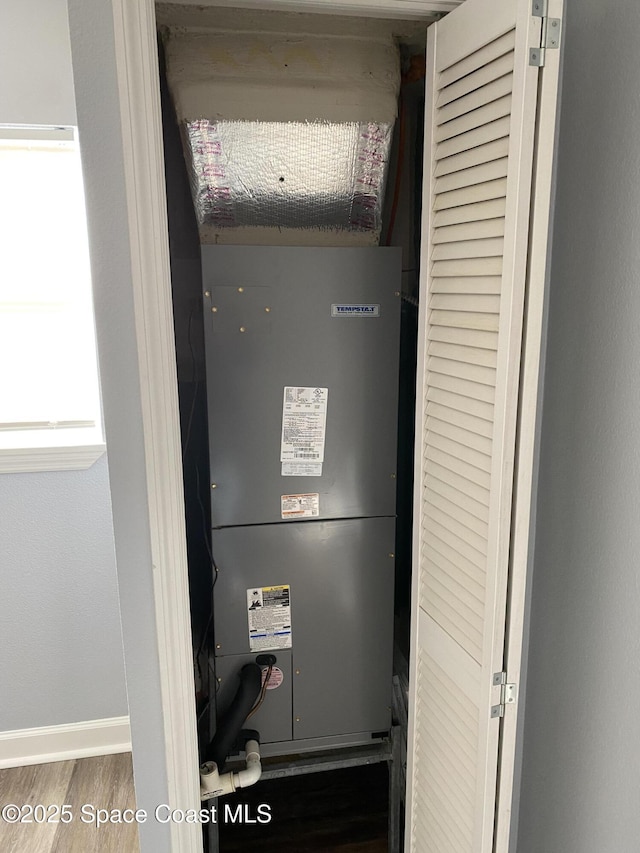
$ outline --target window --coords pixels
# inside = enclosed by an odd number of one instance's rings
[[[0,374],[0,471],[51,470],[73,467],[88,467],[104,450],[102,431],[84,198],[78,145],[72,128],[14,128],[0,127]]]

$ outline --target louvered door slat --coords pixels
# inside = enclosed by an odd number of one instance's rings
[[[428,430],[432,432],[446,437],[478,452],[491,457],[492,445],[491,439],[467,429],[460,428],[447,421],[440,420],[432,416],[427,412],[426,425]]]
[[[436,178],[435,189],[438,194],[461,188],[501,178],[507,176],[507,157],[480,163],[474,166]]]
[[[474,543],[469,542],[470,537],[462,525],[454,525],[451,519],[445,518],[443,513],[438,513],[433,506],[429,505],[423,521],[423,531],[433,538],[433,547],[438,550],[439,545],[447,546],[448,550],[452,549],[460,555],[465,566],[469,569],[469,573],[480,583],[484,583],[485,561],[486,555],[474,547]],[[435,614],[428,611],[436,623]],[[423,578],[423,582],[427,582],[428,578]]]
[[[423,609],[428,600],[431,612],[441,626],[445,628],[450,636],[464,648],[475,660],[481,655],[482,639],[482,627],[474,628],[465,618],[461,607],[457,610],[450,605],[447,600],[440,597],[434,587],[433,577],[430,577],[428,583],[426,582],[421,586],[420,605]]]
[[[449,360],[457,361],[464,365],[482,366],[487,367],[494,368],[497,360],[497,355],[495,351],[487,349],[469,346],[462,346],[455,344],[443,343],[434,340],[430,343],[429,350],[430,355]],[[453,325],[453,321],[448,319],[446,325]],[[445,312],[437,312],[442,316]],[[460,331],[464,331],[463,325]]]
[[[482,520],[472,513],[467,511],[462,505],[461,500],[455,500],[455,494],[450,497],[454,497],[454,501],[442,495],[441,490],[434,488],[435,482],[430,487],[425,489],[423,495],[424,500],[453,518],[461,520],[465,527],[472,531],[479,537],[479,545],[482,549],[486,548],[486,541],[488,529],[487,521]]]
[[[480,614],[484,612],[485,593],[484,576],[478,572],[476,567],[471,567],[465,563],[464,566],[458,559],[454,564],[443,552],[446,548],[425,547],[424,556],[432,562],[435,570],[433,575],[449,579],[450,583],[455,585],[465,599],[466,604]]]
[[[490,294],[499,294],[501,281],[499,276],[467,276],[458,277],[448,277],[444,278],[432,277],[432,287],[431,291],[433,294],[442,293],[451,293],[460,294],[467,293]]]
[[[453,474],[457,474],[463,480],[468,481],[470,491],[474,485],[488,491],[490,484],[490,476],[475,465],[458,455],[456,447],[451,448],[453,453],[448,449],[444,449],[438,446],[433,440],[425,451],[425,458],[438,464],[449,471]]]
[[[446,561],[440,560],[435,563],[435,569],[432,576],[429,580],[437,583],[441,589],[447,589],[447,599],[452,594],[460,597],[466,608],[482,620],[484,613],[484,597],[475,595],[470,588],[472,585],[467,577],[461,578],[458,573],[449,571],[440,564]],[[479,585],[478,589],[483,589]]]
[[[494,101],[471,111],[456,119],[440,125],[435,132],[435,137],[438,142],[444,141],[489,124],[509,115],[511,111],[511,95],[506,95]]]
[[[456,260],[464,258],[495,258],[502,255],[503,242],[502,237],[491,237],[484,240],[460,240],[454,243],[443,243],[438,246],[433,246],[432,260],[437,261],[445,261]]]
[[[471,835],[471,830],[466,830],[457,816],[458,809],[454,809],[453,816],[439,808],[440,803],[428,794],[424,794],[421,798],[421,807],[425,810],[426,826],[434,828],[433,845],[429,845],[426,849],[431,853],[439,853],[444,849],[443,845],[448,843],[447,849],[454,853],[463,853],[467,846]],[[451,799],[451,796],[446,788],[442,792],[443,799]]]
[[[427,654],[421,653],[418,664],[423,686],[418,695],[420,725],[416,736],[416,757],[424,763],[426,785],[420,786],[416,811],[426,834],[419,850],[450,851],[454,853],[466,853],[473,841],[473,805],[476,795],[476,773],[473,761],[469,760],[469,752],[473,747],[477,733],[476,710],[468,699],[439,666]],[[442,712],[449,707],[456,710],[450,715]]]
[[[490,386],[493,390],[495,387],[495,369],[465,362],[431,356],[428,363],[432,374],[441,374],[459,378],[473,383]]]
[[[495,389],[490,386],[482,385],[476,382],[469,381],[442,373],[437,373],[432,367],[429,389],[433,388],[451,392],[469,400],[476,401],[493,405],[495,396]]]
[[[438,82],[439,91],[446,91],[448,87],[457,80],[464,78],[481,68],[490,64],[500,57],[514,49],[515,45],[515,30],[510,30],[487,44],[474,51],[468,56],[441,71]]]
[[[481,654],[483,630],[483,618],[465,604],[460,604],[460,612],[450,604],[452,595],[456,593],[459,587],[452,582],[448,584],[440,583],[440,575],[433,575],[422,585],[420,599],[422,608],[428,603],[434,610],[439,622],[445,625],[451,637],[463,647],[471,649],[471,653],[476,657]]]
[[[445,159],[462,152],[473,150],[488,143],[507,137],[509,132],[509,116],[507,115],[474,128],[465,133],[461,133],[457,135],[440,142],[436,149],[436,161],[441,162]]]
[[[451,460],[441,453],[431,449],[429,453],[425,455],[423,462],[427,473],[431,479],[430,483],[438,479],[454,488],[461,493],[468,496],[475,501],[488,507],[489,501],[488,487],[481,481],[473,480],[468,476],[468,472],[457,467],[452,467]],[[460,463],[460,459],[452,461]]]
[[[488,508],[486,504],[486,493],[481,492],[479,496],[471,494],[466,482],[460,489],[459,478],[452,477],[450,472],[439,470],[436,464],[427,464],[425,468],[431,472],[429,481],[430,489],[442,495],[487,525],[489,519]]]
[[[444,540],[434,537],[429,547],[424,548],[424,557],[430,559],[439,570],[448,571],[452,577],[458,580],[460,584],[480,591],[479,597],[483,604],[485,600],[485,575],[480,569],[457,552],[454,552]]]
[[[427,417],[433,417],[471,431],[487,438],[491,438],[493,434],[492,421],[473,416],[469,412],[459,408],[452,408],[438,403],[430,399],[426,408]]]
[[[445,772],[449,761],[454,760],[459,771],[455,776],[447,774],[447,784],[444,788],[450,818],[463,818],[457,814],[461,798],[472,804],[475,792],[473,785],[470,781],[474,779],[474,769],[475,757],[472,753],[472,745],[460,734],[468,725],[467,721],[462,721],[455,717],[445,718],[438,714],[437,702],[439,697],[437,693],[422,693],[420,697],[424,707],[431,715],[432,724],[426,731],[421,745],[423,749],[427,743],[433,744],[433,749],[430,753],[434,764],[440,764]],[[452,746],[448,755],[442,745],[449,742]],[[471,830],[468,812],[466,808],[466,827]]]
[[[437,228],[434,232],[434,245],[445,243],[496,237],[502,237],[504,234],[504,218],[501,217],[478,222],[465,223]]]
[[[475,71],[466,75],[456,82],[442,88],[438,94],[437,105],[440,109],[452,101],[459,99],[471,92],[481,88],[491,82],[508,74],[512,74],[513,68],[513,55],[511,50],[500,57],[483,65]]]
[[[446,717],[438,713],[438,706],[429,693],[422,691],[421,700],[430,710],[433,716],[433,729],[442,732],[443,740],[453,739],[460,751],[471,759],[475,760],[476,745],[474,737],[470,733],[470,724],[468,720],[461,720],[454,713]],[[473,778],[473,771],[468,775]]]
[[[441,159],[435,165],[434,174],[436,178],[466,170],[473,167],[498,160],[508,156],[509,138],[506,136]]]
[[[431,342],[439,342],[453,344],[458,344],[462,346],[471,346],[484,349],[497,351],[497,333],[484,330],[473,330],[451,326],[433,325]],[[457,308],[449,308],[448,310],[453,311],[458,310]]]
[[[475,795],[475,787],[473,783],[473,761],[467,760],[464,751],[458,747],[458,741],[450,736],[455,733],[455,728],[441,727],[433,724],[425,734],[422,748],[428,748],[434,771],[445,777],[447,781],[440,790],[443,815],[446,819],[459,823],[462,832],[471,832],[473,823],[468,818]],[[433,705],[433,697],[426,696],[424,702],[425,707],[431,711],[433,719],[437,719],[437,713]],[[446,772],[450,760],[455,760],[458,771],[455,775]],[[448,751],[444,745],[451,743],[451,747]]]
[[[461,832],[456,820],[451,820],[440,812],[438,805],[434,806],[429,798],[420,794],[419,808],[424,815],[422,824],[425,837],[429,838],[428,846],[424,848],[427,853],[438,853],[445,849],[454,853],[464,853],[467,847],[471,833],[461,837]],[[423,750],[417,752],[418,757],[422,756]]]
[[[449,276],[460,277],[467,275],[480,275],[493,276],[501,273],[502,269],[502,259],[499,257],[488,257],[490,258],[466,259],[434,262],[432,269],[433,275],[437,277],[445,277]]]
[[[499,295],[451,294],[433,294],[430,301],[430,305],[432,309],[440,309],[450,311],[457,311],[499,314],[500,299]],[[493,337],[492,339],[497,345],[497,338]]]
[[[465,723],[469,737],[474,741],[481,727],[474,701],[474,694],[478,687],[477,670],[469,660],[462,657],[459,648],[448,638],[443,645],[440,662],[423,648],[423,665],[430,675],[430,679],[421,683],[421,689],[443,700],[451,709],[452,714],[457,716]],[[432,620],[427,619],[425,630],[427,637],[435,638],[437,628]],[[459,671],[451,668],[450,663],[458,663],[460,667]]]
[[[437,803],[429,795],[425,798],[434,814],[438,806],[444,826],[456,825],[460,840],[467,839],[472,832],[472,827],[468,819],[469,806],[473,801],[475,789],[466,790],[462,784],[466,776],[467,769],[465,763],[460,763],[459,772],[454,778],[447,773],[448,757],[439,746],[449,738],[449,732],[442,733],[433,728],[425,733],[423,748],[428,751],[433,763],[433,770],[442,776],[447,776],[448,784],[440,789],[440,797]]]
[[[432,385],[427,394],[426,399],[446,406],[452,409],[474,415],[475,417],[484,419],[491,423],[493,422],[494,412],[494,408],[492,403],[478,400],[460,393],[442,389],[440,383]]]
[[[436,533],[430,540],[430,545],[424,549],[424,557],[433,560],[435,565],[443,569],[447,567],[451,569],[453,577],[459,579],[460,583],[467,583],[471,581],[484,592],[486,588],[486,577],[484,571],[457,550],[450,544],[448,536],[444,533],[439,537]],[[485,601],[484,594],[481,600]]]
[[[442,209],[436,212],[433,218],[433,224],[434,228],[465,223],[474,223],[496,218],[503,218],[505,213],[505,198],[502,196],[495,199],[474,203],[468,203],[449,209]]]
[[[506,195],[506,179],[501,178],[483,182],[469,187],[441,193],[436,198],[433,208],[437,211],[461,206],[472,203],[502,198]]]
[[[469,410],[462,408],[465,401],[458,397],[457,405],[446,405],[437,401],[429,394],[425,410],[427,417],[434,417],[470,431],[489,439],[493,436],[492,418],[485,418],[470,414]]]
[[[425,490],[422,497],[425,502],[425,511],[433,521],[440,525],[463,541],[477,553],[467,557],[482,569],[484,562],[476,555],[480,554],[486,557],[487,546],[486,541],[486,534],[478,534],[475,529],[478,521],[472,517],[469,523],[468,517],[456,508],[447,505],[439,496],[433,497],[435,493],[431,490]]]
[[[474,748],[464,736],[466,725],[453,716],[446,718],[439,716],[435,700],[427,693],[420,696],[424,708],[431,714],[432,724],[432,733],[443,743],[450,743],[455,744],[456,752],[456,758],[462,768],[466,769],[466,775],[473,779],[475,761]]]
[[[513,75],[509,73],[479,88],[474,89],[464,96],[452,101],[438,110],[438,124],[443,124],[468,113],[511,93],[512,87]]]
[[[458,552],[468,562],[483,574],[487,557],[467,541],[468,538],[462,530],[452,531],[442,518],[433,518],[436,512],[433,506],[429,505],[424,512],[423,531],[428,534],[427,538],[431,536]]]
[[[430,676],[421,682],[420,694],[424,697],[429,696],[433,702],[433,710],[437,713],[438,707],[451,707],[451,715],[440,715],[445,719],[452,719],[459,728],[461,733],[459,739],[460,743],[474,746],[478,731],[477,711],[472,702],[461,688],[447,676],[446,672],[431,656],[423,652],[421,658],[422,670]]]
[[[408,853],[492,853],[498,754],[498,728],[489,711],[495,694],[491,676],[502,664],[516,431],[517,394],[527,264],[528,214],[530,199],[538,70],[528,64],[528,52],[540,23],[530,16],[529,0],[469,0],[429,29],[426,121],[425,186],[421,284],[420,333],[416,466],[414,623],[412,668],[413,758],[409,773],[411,796]]]
[[[468,783],[469,774],[473,768],[473,763],[461,760],[459,756],[464,754],[459,750],[455,756],[460,772],[454,776],[447,774],[447,766],[452,757],[444,748],[443,744],[449,740],[449,732],[438,731],[433,725],[430,730],[425,733],[424,744],[429,747],[429,753],[435,769],[442,775],[447,777],[449,784],[440,792],[444,794],[440,803],[443,807],[444,816],[449,820],[460,823],[463,830],[472,831],[472,825],[468,815],[469,810],[468,806],[473,804],[475,792],[474,786]],[[459,808],[466,803],[468,808]]]
[[[492,332],[497,332],[498,328],[498,319],[497,315],[480,311],[466,310],[440,310],[431,308],[430,320],[433,326],[446,326]],[[487,258],[482,258],[477,261],[486,262]],[[438,264],[434,263],[434,269]]]

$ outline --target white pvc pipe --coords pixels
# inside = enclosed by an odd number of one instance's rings
[[[228,772],[220,775],[217,766],[214,762],[208,762],[200,768],[201,787],[200,785],[201,799],[205,800],[231,793],[240,788],[245,788],[255,784],[260,780],[262,770],[259,743],[254,740],[248,740],[246,746],[246,768],[237,772]]]
[[[258,782],[261,776],[261,759],[258,742],[254,740],[248,740],[246,746],[246,769],[240,771],[233,774],[233,782],[236,788],[246,788]]]

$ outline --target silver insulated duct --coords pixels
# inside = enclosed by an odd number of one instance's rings
[[[383,199],[400,81],[398,50],[391,36],[349,36],[171,28],[165,33],[167,76],[184,142],[201,243],[359,246],[376,245],[380,237]]]

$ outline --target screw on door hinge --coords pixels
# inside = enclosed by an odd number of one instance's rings
[[[558,49],[560,45],[561,23],[561,18],[548,18],[548,0],[532,0],[532,16],[542,18],[542,25],[540,46],[530,48],[529,57],[530,66],[543,67],[545,63],[546,54],[546,50],[551,49]]]
[[[492,684],[497,687],[500,687],[500,703],[491,707],[491,718],[500,718],[504,716],[505,712],[505,708],[507,704],[515,704],[517,695],[517,685],[514,683],[507,683],[507,677],[506,672],[494,673]]]

